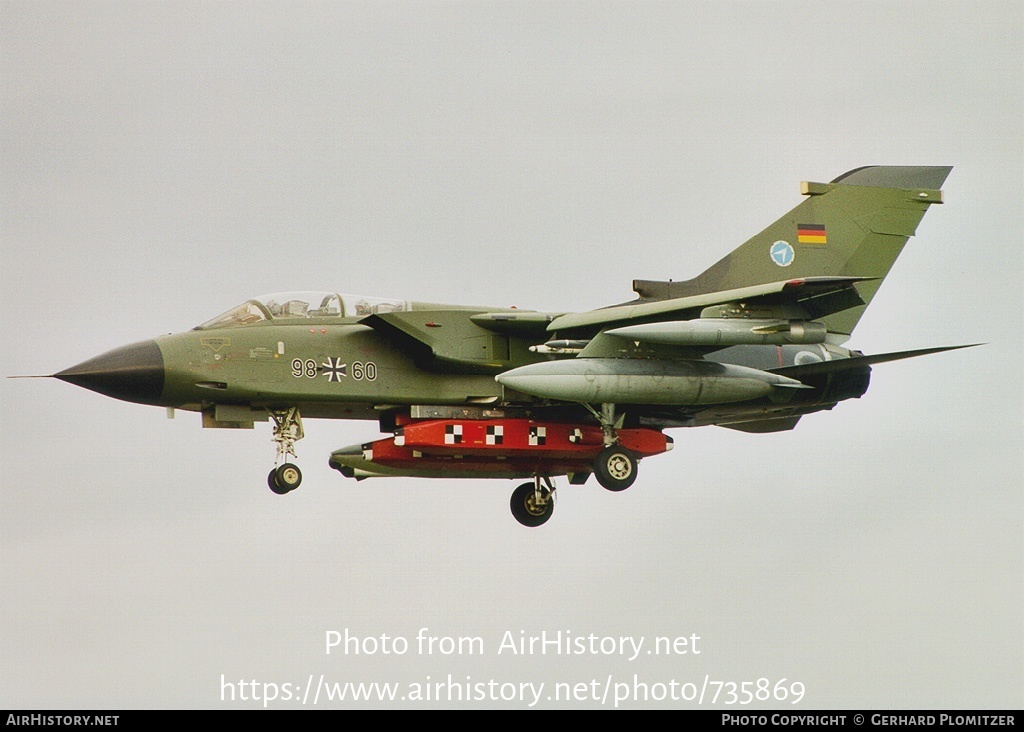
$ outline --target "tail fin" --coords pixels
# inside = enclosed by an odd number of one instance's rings
[[[643,299],[660,300],[741,288],[789,279],[830,276],[871,278],[855,285],[864,303],[822,318],[830,333],[850,334],[930,205],[942,202],[941,187],[952,168],[941,166],[869,166],[846,172],[828,184],[804,182],[800,191],[807,197],[802,203],[691,281],[674,282],[634,281],[634,289]]]

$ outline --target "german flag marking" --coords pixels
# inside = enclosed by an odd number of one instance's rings
[[[826,228],[824,225],[812,224],[798,224],[797,231],[797,242],[801,244],[817,244],[822,245],[827,243],[826,236]]]

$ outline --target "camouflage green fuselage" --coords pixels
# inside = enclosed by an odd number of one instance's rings
[[[495,381],[494,375],[526,364],[569,358],[539,355],[528,350],[537,338],[496,334],[475,324],[469,318],[488,309],[470,310],[437,306],[429,311],[413,311],[404,315],[444,333],[443,345],[418,355],[389,335],[359,322],[360,318],[321,318],[282,323],[271,321],[212,329],[199,329],[155,338],[165,368],[160,398],[147,403],[203,413],[205,427],[246,427],[265,418],[268,411],[297,407],[305,418],[379,419],[386,413],[416,405],[431,405],[474,408],[529,407],[537,413],[559,411],[567,418],[589,421],[589,415],[581,405],[560,404],[507,389]],[[848,384],[838,390],[835,376],[820,377],[812,389],[783,392],[783,396],[715,407],[622,405],[632,420],[642,417],[677,426],[733,422],[739,417],[762,418],[804,413],[827,407],[845,398],[860,396],[867,387],[868,368],[864,368],[852,389]],[[766,369],[791,366],[809,358],[821,361],[847,358],[852,352],[833,345],[801,346],[733,346],[704,356],[707,361]]]
[[[196,330],[155,338],[164,358],[165,379],[161,402],[165,406],[200,411],[216,404],[239,405],[273,409],[298,406],[306,417],[376,418],[382,408],[390,405],[431,404],[452,405],[495,402],[501,398],[501,388],[490,374],[433,373],[419,367],[410,353],[402,350],[371,328],[357,323],[355,318],[325,318],[285,324],[269,322],[212,330]]]

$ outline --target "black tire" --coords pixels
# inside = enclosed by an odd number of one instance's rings
[[[285,488],[283,488],[277,484],[276,477],[277,472],[276,469],[272,469],[268,475],[267,482],[271,491],[278,495],[284,495],[289,491]]]
[[[288,462],[271,471],[268,477],[268,484],[272,491],[279,495],[284,495],[299,487],[301,483],[302,477],[301,472],[297,466]]]
[[[634,455],[629,451],[617,446],[611,446],[603,449],[598,455],[594,463],[594,472],[598,481],[605,489],[615,492],[622,491],[630,487],[635,481],[637,476],[638,462]]]
[[[536,505],[534,482],[521,484],[512,494],[510,502],[511,511],[516,520],[523,525],[529,527],[536,527],[545,523],[551,516],[553,512],[554,502],[550,496],[543,506]]]

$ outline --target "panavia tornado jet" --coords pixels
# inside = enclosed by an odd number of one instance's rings
[[[303,437],[303,418],[376,420],[384,437],[334,451],[328,462],[344,476],[358,480],[376,476],[526,479],[511,495],[511,514],[525,526],[539,526],[553,515],[556,476],[566,475],[570,484],[585,484],[592,474],[606,490],[623,491],[637,479],[639,461],[673,448],[666,429],[713,425],[760,434],[793,429],[802,416],[865,394],[873,364],[947,350],[942,347],[869,356],[843,346],[929,206],[942,202],[941,186],[952,168],[872,166],[849,171],[829,183],[802,183],[803,202],[694,279],[683,281],[634,281],[635,300],[587,312],[540,312],[517,309],[434,304],[324,292],[281,293],[254,298],[191,330],[122,347],[55,374],[56,378],[125,401],[198,412],[206,428],[252,428],[256,421],[271,421],[278,456],[267,482],[274,493],[285,494],[300,486],[301,472],[295,464],[295,443]]]

